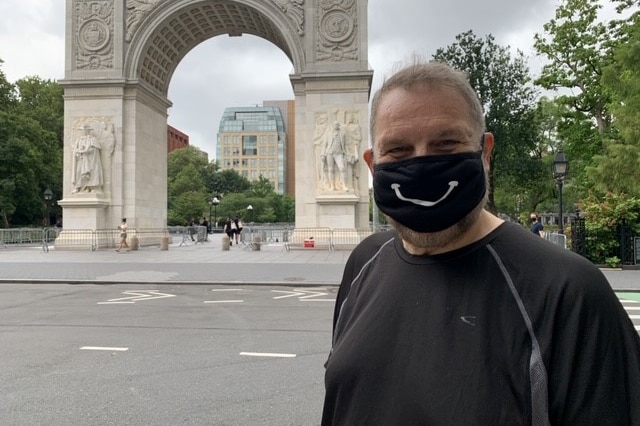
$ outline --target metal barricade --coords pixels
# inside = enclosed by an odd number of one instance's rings
[[[544,235],[544,239],[562,247],[566,249],[567,247],[566,239],[566,235],[565,234],[561,234],[557,232],[545,232]]]
[[[332,238],[332,230],[327,227],[319,227],[317,228],[294,228],[288,238],[288,240],[284,246],[287,251],[298,248],[309,249],[324,249],[333,250]]]

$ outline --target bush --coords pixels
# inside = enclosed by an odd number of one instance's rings
[[[614,193],[610,192],[601,197],[591,193],[581,202],[581,208],[585,218],[586,244],[587,257],[596,264],[611,264],[613,259],[619,259],[620,251],[620,244],[618,230],[621,225],[627,225],[631,227],[632,234],[637,234],[639,230],[638,219],[640,215],[640,198],[630,197],[623,193]]]

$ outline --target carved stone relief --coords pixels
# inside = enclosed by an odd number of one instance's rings
[[[113,3],[110,1],[78,1],[75,5],[76,45],[76,67],[79,69],[99,69],[112,68],[114,59],[113,29]]]
[[[111,117],[85,117],[74,120],[71,145],[72,158],[71,165],[71,180],[73,188],[72,194],[82,193],[103,192],[106,184],[110,183],[110,173],[115,144],[115,137],[113,121]]]
[[[358,58],[358,48],[356,43],[357,29],[357,10],[355,0],[319,0],[319,10],[316,16],[316,24],[318,31],[318,35],[316,55],[319,61],[333,61],[354,60]]]
[[[127,0],[126,5],[127,10],[126,19],[126,41],[131,41],[135,32],[143,20],[159,2],[159,0]]]
[[[335,108],[327,112],[316,112],[314,118],[314,130],[313,137],[316,171],[316,186],[319,194],[339,193],[343,194],[347,193],[357,194],[359,186],[359,174],[357,164],[359,160],[362,140],[362,133],[358,111],[349,111]]]
[[[303,36],[304,34],[304,0],[274,0],[275,2],[286,15],[293,21],[296,26],[298,35]]]

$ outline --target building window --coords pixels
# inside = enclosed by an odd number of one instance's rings
[[[243,155],[248,156],[253,156],[257,155],[257,135],[250,135],[242,137],[243,142],[242,151]]]

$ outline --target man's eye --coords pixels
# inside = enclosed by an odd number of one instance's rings
[[[387,155],[397,156],[406,154],[410,150],[406,147],[394,147],[389,149],[384,153]]]
[[[460,142],[456,140],[442,140],[433,145],[436,149],[445,151],[449,151],[453,150],[459,146]]]

